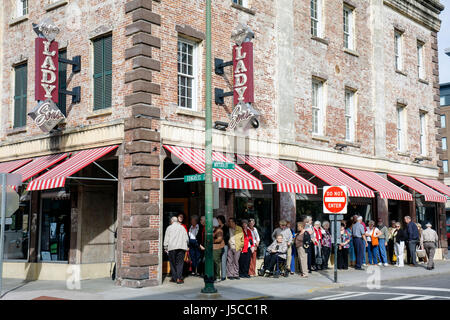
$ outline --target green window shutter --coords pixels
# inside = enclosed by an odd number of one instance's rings
[[[67,64],[58,62],[58,70],[59,76],[58,74],[59,89],[62,90],[60,89],[66,90],[67,88]],[[65,94],[59,93],[58,98],[58,107],[65,116],[66,116],[66,98],[67,96]],[[60,50],[62,51],[59,51],[59,57],[62,58],[66,58],[68,53],[64,50]]]
[[[94,40],[93,44],[94,46],[94,76],[93,74],[94,82],[94,110],[102,109],[111,107],[112,85],[112,36],[108,36]]]
[[[26,125],[27,107],[26,108],[27,92],[27,64],[23,64],[15,67],[15,84],[14,107],[14,128],[22,127]]]

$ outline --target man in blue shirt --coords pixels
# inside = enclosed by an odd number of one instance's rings
[[[408,254],[409,254],[407,258],[408,262],[408,264],[415,266],[417,266],[416,253],[416,246],[419,240],[419,232],[417,226],[412,220],[410,216],[406,216],[405,215],[404,220],[407,225],[406,231],[407,235],[407,242]]]
[[[362,222],[362,218],[360,215],[357,219],[357,222],[353,225],[352,230],[352,237],[353,239],[356,256],[356,264],[355,269],[358,270],[363,270],[362,267],[363,259],[363,255],[365,255],[365,248],[367,244],[364,227],[361,222]]]

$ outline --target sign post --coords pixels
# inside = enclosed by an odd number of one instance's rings
[[[344,217],[338,215],[347,213],[348,196],[347,187],[343,186],[325,186],[323,190],[323,209],[324,213],[331,214],[330,218],[331,222],[334,226],[333,228],[334,232],[333,238],[334,248],[334,281],[336,284],[338,280],[337,269],[337,256],[338,248],[337,250],[338,242],[337,235],[338,235],[340,228],[338,228],[338,224],[340,220]]]

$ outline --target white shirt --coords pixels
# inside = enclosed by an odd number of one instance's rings
[[[381,231],[379,229],[375,227],[374,229],[370,229],[370,227],[367,227],[367,229],[366,234],[365,232],[367,238],[366,238],[368,242],[371,242],[372,232],[375,235]]]
[[[197,223],[194,228],[194,226],[191,226],[189,229],[189,238],[193,240],[196,240],[196,237],[198,233],[199,229],[199,225]]]
[[[259,243],[260,239],[259,234],[256,227],[254,227],[252,231],[250,228],[252,235],[252,236],[254,240],[254,241]]]

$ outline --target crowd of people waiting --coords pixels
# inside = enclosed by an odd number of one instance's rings
[[[309,215],[297,224],[296,232],[289,221],[281,220],[278,227],[272,233],[272,244],[265,249],[264,261],[260,269],[256,270],[257,250],[261,241],[254,219],[242,219],[239,225],[233,217],[227,220],[221,215],[213,219],[213,243],[214,281],[236,280],[258,275],[263,276],[279,275],[281,268],[285,276],[297,273],[303,278],[307,278],[311,272],[328,269],[328,262],[331,254],[335,250],[330,228],[330,222],[313,221]],[[417,257],[427,263],[427,269],[431,271],[434,267],[433,257],[438,244],[438,237],[431,224],[427,222],[426,229],[422,230],[421,225],[413,222],[409,216],[404,217],[404,228],[400,222],[392,221],[390,227],[384,225],[382,219],[378,219],[377,224],[372,220],[364,223],[362,217],[356,215],[347,221],[341,221],[337,246],[337,269],[346,270],[350,267],[360,270],[369,265],[390,266],[403,267],[405,247],[407,252],[407,265],[418,266]],[[168,255],[171,271],[171,282],[182,284],[185,275],[204,276],[205,238],[205,217],[191,216],[189,229],[184,223],[184,214],[179,215],[171,218],[170,225],[166,230],[164,241],[164,248]]]

